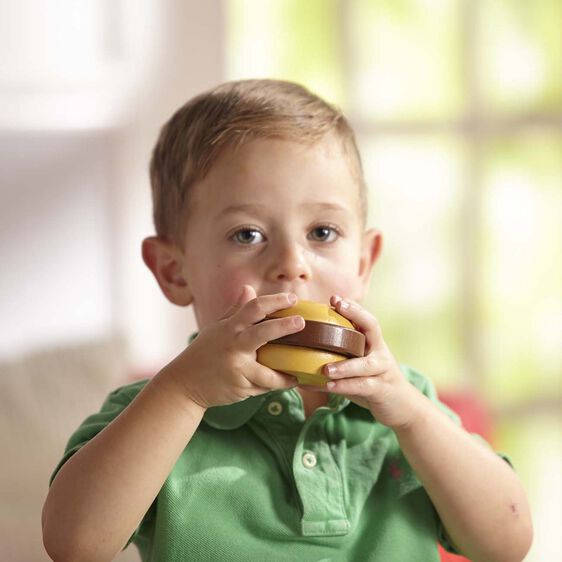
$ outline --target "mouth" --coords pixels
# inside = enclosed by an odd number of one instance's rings
[[[329,297],[325,298],[319,296],[315,294],[311,294],[307,291],[303,291],[302,289],[297,289],[290,287],[280,287],[275,289],[271,291],[266,291],[259,294],[259,296],[276,294],[281,293],[292,293],[296,295],[298,300],[299,301],[303,300],[321,303],[329,303]]]

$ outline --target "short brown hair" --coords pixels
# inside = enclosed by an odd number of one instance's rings
[[[258,138],[279,138],[309,144],[317,142],[332,131],[341,139],[344,152],[349,161],[352,173],[359,184],[362,220],[365,225],[367,204],[361,161],[352,129],[340,110],[326,102],[300,85],[286,81],[261,79],[228,82],[195,97],[179,108],[162,128],[150,161],[150,175],[153,204],[153,219],[157,235],[164,237],[180,245],[188,213],[188,195],[191,187],[198,181],[202,180],[224,149],[230,146],[238,146],[248,140]]]

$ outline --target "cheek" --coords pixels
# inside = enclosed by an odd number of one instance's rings
[[[346,254],[338,255],[336,259],[324,260],[318,263],[318,268],[316,272],[316,279],[323,288],[325,293],[341,295],[340,296],[355,300],[359,292],[359,259],[352,251]]]
[[[357,290],[356,283],[354,280],[347,278],[339,279],[341,278],[334,278],[331,287],[331,293],[338,295],[344,298],[347,298],[352,300],[356,300]]]
[[[353,299],[356,292],[356,279],[353,275],[354,271],[332,267],[327,269],[316,270],[313,275],[313,282],[310,288],[310,295],[313,300],[326,301],[333,295],[337,295],[344,298]]]
[[[235,303],[240,295],[243,285],[248,284],[255,287],[255,282],[247,275],[234,268],[229,271],[220,266],[217,266],[218,275],[216,276],[217,281],[215,288],[217,303],[222,309],[222,314]]]

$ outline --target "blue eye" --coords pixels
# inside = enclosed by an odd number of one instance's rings
[[[263,241],[264,237],[260,231],[253,229],[241,229],[233,234],[231,238],[236,242],[243,245],[252,245],[259,242]]]
[[[326,225],[320,225],[311,230],[309,236],[312,240],[320,242],[332,242],[336,240],[340,233],[334,228]]]

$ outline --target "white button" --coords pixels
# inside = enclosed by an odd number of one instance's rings
[[[302,461],[303,465],[307,468],[312,468],[317,465],[317,460],[316,456],[312,453],[311,452],[307,452],[303,454]]]
[[[281,403],[276,401],[273,401],[268,404],[268,413],[274,416],[277,416],[281,414],[283,410],[283,407]]]

